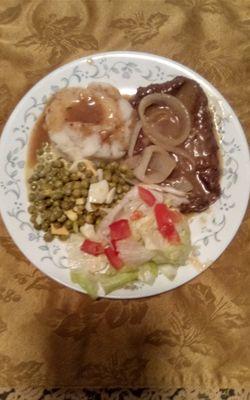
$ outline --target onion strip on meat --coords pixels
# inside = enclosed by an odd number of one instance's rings
[[[195,165],[195,161],[189,153],[182,148],[176,147],[172,147],[170,146],[167,151],[171,152],[172,153],[180,156],[188,160],[190,164],[190,168],[192,168],[193,169]]]
[[[134,173],[137,179],[144,183],[151,184],[163,182],[171,173],[176,165],[176,161],[165,151],[159,147],[154,145],[146,147],[143,152],[142,157],[138,166],[134,169]]]
[[[126,159],[125,161],[125,165],[129,166],[128,167],[133,169],[140,163],[142,156],[143,153],[141,153],[139,154]]]
[[[163,185],[149,184],[147,185],[143,185],[141,186],[151,190],[156,191],[163,193],[169,193],[179,197],[184,197],[188,194],[184,191],[183,191],[176,189],[169,185]]]
[[[182,176],[181,178],[177,179],[174,181],[172,180],[170,184],[176,190],[178,190],[187,193],[191,191],[192,191],[193,187],[192,183],[184,177]]]
[[[190,132],[191,126],[191,121],[190,116],[188,111],[184,105],[180,100],[173,96],[165,94],[159,93],[154,93],[144,97],[139,104],[138,108],[138,112],[141,120],[144,133],[146,134],[153,143],[162,147],[168,151],[173,151],[169,148],[177,146],[184,142],[188,136]],[[173,109],[176,114],[178,118],[179,131],[177,137],[172,137],[167,134],[169,133],[162,134],[157,123],[158,122],[150,121],[150,115],[149,118],[146,114],[146,111],[149,107],[154,105],[164,105],[168,107]]]

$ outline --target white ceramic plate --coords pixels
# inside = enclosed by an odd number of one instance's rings
[[[65,244],[55,240],[50,244],[45,243],[40,232],[36,231],[29,222],[27,191],[25,183],[25,164],[28,139],[35,121],[42,112],[48,98],[59,89],[69,86],[85,86],[92,81],[111,83],[118,88],[122,94],[134,94],[138,86],[145,86],[153,82],[158,83],[169,80],[178,75],[184,75],[197,81],[206,92],[217,114],[217,125],[223,162],[222,191],[221,197],[209,210],[194,217],[191,222],[192,242],[195,246],[195,252],[200,264],[205,268],[212,264],[225,249],[233,238],[241,222],[246,209],[249,196],[250,176],[250,169],[248,148],[246,140],[238,119],[230,106],[218,91],[208,82],[198,74],[184,66],[168,59],[146,53],[128,52],[111,52],[94,55],[74,61],[57,69],[39,82],[27,93],[16,107],[9,119],[3,131],[0,147],[0,194],[1,214],[9,232],[15,242],[28,259],[43,272],[57,281],[71,288],[81,291],[79,287],[71,282],[67,268],[67,256]],[[135,288],[122,289],[110,294],[108,298],[132,298],[143,297],[157,294],[167,291],[187,282],[202,272],[202,268],[197,268],[197,262],[191,262],[187,266],[179,268],[176,278],[172,281],[160,275],[153,286],[139,285]]]

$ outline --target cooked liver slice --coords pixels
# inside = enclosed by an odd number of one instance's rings
[[[208,208],[210,204],[216,201],[220,195],[221,191],[220,186],[220,166],[217,141],[216,141],[214,128],[211,114],[208,105],[208,101],[205,93],[198,83],[188,78],[182,76],[178,76],[172,80],[161,84],[152,84],[146,87],[142,87],[138,88],[136,95],[131,99],[131,103],[136,110],[140,101],[144,96],[153,93],[166,93],[178,97],[185,105],[189,111],[191,116],[192,126],[190,134],[186,141],[177,147],[185,150],[191,156],[194,161],[193,167],[190,169],[190,162],[184,157],[176,154],[175,157],[178,161],[175,169],[168,179],[168,182],[172,182],[181,177],[185,177],[194,186],[189,195],[190,203],[181,205],[181,211],[185,213],[192,212],[200,212]],[[147,141],[143,140],[143,132],[141,132],[137,146],[135,148],[137,152],[142,150]]]

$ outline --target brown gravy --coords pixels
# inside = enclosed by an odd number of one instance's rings
[[[37,150],[39,150],[43,144],[51,142],[50,141],[48,133],[48,132],[45,128],[45,116],[46,115],[42,114],[37,121],[33,129],[29,142],[28,150],[27,165],[30,169],[31,168],[36,164],[37,160]]]
[[[70,122],[77,122],[93,124],[98,124],[102,122],[103,117],[103,109],[97,100],[92,97],[83,97],[78,101],[74,102],[71,106],[67,107],[65,114],[65,121]]]

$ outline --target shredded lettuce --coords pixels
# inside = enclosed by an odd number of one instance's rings
[[[113,291],[124,287],[126,284],[131,283],[138,280],[138,270],[133,270],[135,271],[127,272],[119,272],[112,276],[110,276],[104,275],[100,276],[100,282],[105,292],[105,294],[107,294]]]
[[[177,275],[178,267],[170,265],[161,265],[160,264],[159,269],[170,281],[173,281]]]
[[[185,222],[181,222],[178,227],[178,231],[181,241],[180,243],[176,244],[171,244],[165,240],[164,242],[164,246],[158,248],[157,253],[152,260],[157,264],[168,264],[174,266],[178,266],[185,265],[188,256],[191,250],[190,232],[188,224]]]
[[[158,275],[159,270],[157,265],[153,262],[149,262],[139,267],[138,272],[138,279],[143,282],[151,286],[152,286],[155,281],[155,280]]]
[[[98,286],[97,282],[94,278],[94,276],[92,276],[88,273],[84,273],[83,271],[71,271],[71,278],[72,282],[77,284],[90,295],[91,298],[96,299],[98,296]]]
[[[176,244],[170,242],[162,236],[158,229],[153,209],[148,208],[143,217],[134,221],[130,221],[132,235],[129,239],[124,239],[115,244],[125,264],[119,272],[109,264],[105,255],[94,256],[80,252],[80,249],[77,254],[71,252],[73,256],[71,260],[71,265],[77,265],[78,270],[71,270],[71,280],[79,285],[93,298],[97,298],[100,286],[104,290],[105,294],[112,292],[136,281],[140,281],[149,285],[153,285],[159,273],[163,273],[168,279],[173,280],[175,277],[179,266],[185,265],[191,249],[190,231],[188,223],[184,217],[175,225],[180,238],[180,242]],[[82,262],[76,262],[79,258],[78,253]]]

